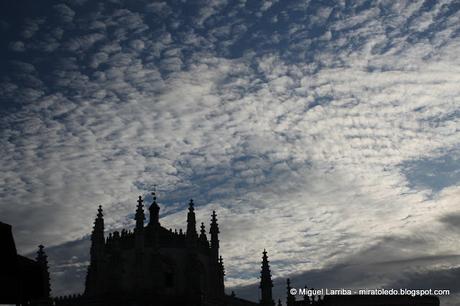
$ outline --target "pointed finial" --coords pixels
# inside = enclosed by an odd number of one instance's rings
[[[265,248],[262,254],[263,254],[262,260],[263,258],[263,263],[267,263],[268,265],[268,258],[266,249]]]
[[[193,199],[191,199],[189,205],[189,207],[187,217],[187,224],[186,235],[188,240],[190,241],[195,241],[198,237],[197,231],[196,228],[196,216],[195,216]],[[189,245],[193,245],[193,242],[192,243]]]
[[[143,200],[141,196],[139,196],[137,202],[138,203],[135,215],[136,225],[136,231],[140,231],[142,230],[144,225],[143,225],[145,218],[145,216],[143,206]]]
[[[154,185],[154,191],[151,193],[153,198],[153,201],[149,208],[150,215],[149,226],[151,227],[159,225],[159,214],[160,208],[158,204],[157,205],[156,189],[156,185]]]
[[[37,256],[36,258],[38,262],[46,262],[47,258],[47,257],[44,251],[44,246],[42,245],[40,245],[38,246],[39,250],[37,252]]]
[[[47,256],[45,252],[44,251],[44,246],[42,245],[40,245],[38,246],[39,250],[37,251],[37,255],[36,259],[39,263],[43,263],[47,264]]]
[[[276,303],[273,301],[272,294],[273,282],[272,280],[270,268],[266,249],[264,249],[263,253],[261,269],[260,280],[260,284],[259,288],[261,289],[261,304],[264,305],[273,305]]]
[[[201,228],[200,226],[201,230],[200,233],[202,236],[206,236],[205,226],[203,222],[201,222]]]
[[[98,212],[97,216],[99,219],[103,217],[103,210],[101,205],[100,204],[98,208]]]
[[[157,204],[156,203],[156,199],[157,201],[156,194],[156,189],[157,185],[155,183],[153,186],[153,192],[151,194],[153,198],[153,203]]]
[[[210,238],[212,253],[212,255],[217,262],[218,258],[219,240],[218,238],[219,230],[219,229],[217,221],[217,216],[215,210],[213,210],[210,227],[210,231],[209,232],[211,235],[211,240]]]

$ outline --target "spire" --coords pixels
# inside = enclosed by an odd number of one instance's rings
[[[198,239],[198,235],[196,229],[196,221],[194,209],[194,204],[192,198],[189,203],[189,206],[187,218],[187,228],[186,233],[187,239],[194,240]]]
[[[288,278],[286,282],[287,284],[287,296],[286,305],[289,306],[294,306],[295,302],[295,296],[291,294],[291,288],[292,290],[290,279]]]
[[[261,296],[260,305],[270,306],[274,306],[274,302],[272,298],[272,293],[273,281],[272,283],[270,268],[267,253],[265,249],[264,249],[263,253],[261,271],[261,280],[259,288],[261,289]]]
[[[137,203],[138,203],[135,216],[136,224],[136,231],[143,230],[145,217],[143,206],[144,208],[143,201],[143,200],[141,196],[139,196]]]
[[[211,248],[214,256],[217,261],[218,258],[219,243],[218,234],[220,233],[217,221],[217,216],[215,211],[213,211],[210,228],[211,240]]]
[[[156,191],[152,192],[153,201],[149,208],[150,216],[149,222],[149,226],[154,226],[159,225],[159,212],[160,208],[157,203],[156,192],[154,192]]]
[[[105,240],[104,237],[104,215],[100,204],[97,212],[96,219],[94,222],[93,232],[91,234],[90,262],[86,278],[85,293],[90,295],[98,291],[100,284],[99,279],[101,276],[102,266],[102,262],[104,259]]]
[[[99,205],[97,214],[96,218],[94,222],[93,230],[91,236],[91,247],[90,252],[91,262],[96,261],[101,258],[104,247],[105,242],[104,233],[104,223],[102,206]]]
[[[48,265],[47,256],[43,249],[44,249],[44,245],[39,245],[39,249],[37,253],[36,261],[37,261],[41,269],[42,275],[42,282],[43,286],[42,291],[42,297],[45,298],[49,298],[50,296],[51,289],[50,282],[50,277],[48,269]]]
[[[103,212],[101,204],[100,206],[99,204],[97,218],[99,219],[103,219]]]
[[[206,234],[205,226],[203,222],[202,221],[200,228],[200,235],[199,237],[200,241],[208,247],[209,247],[209,245]]]
[[[144,283],[143,274],[144,263],[143,262],[143,254],[145,245],[144,244],[144,222],[145,218],[143,200],[141,196],[139,196],[137,202],[137,207],[135,216],[136,224],[134,234],[135,232],[135,286],[137,291],[140,291],[142,288],[142,284]],[[115,231],[114,235],[117,233]]]
[[[94,222],[93,230],[91,238],[92,241],[96,243],[103,243],[104,239],[104,223],[102,206],[100,205],[99,204],[98,211],[96,218]]]
[[[206,235],[205,226],[203,222],[202,221],[200,228],[200,238],[203,238],[207,239]]]

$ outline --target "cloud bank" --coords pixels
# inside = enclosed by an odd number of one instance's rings
[[[430,286],[449,286],[443,275],[458,275],[458,201],[460,193],[458,161],[459,135],[459,8],[454,1],[345,2],[287,1],[214,1],[209,5],[202,3],[127,1],[66,1],[57,5],[44,3],[34,11],[21,12],[22,20],[2,15],[2,32],[12,29],[5,38],[4,63],[0,80],[1,114],[0,151],[0,214],[4,222],[13,223],[20,251],[29,253],[40,243],[50,246],[55,294],[81,291],[88,251],[86,242],[98,204],[104,207],[108,230],[132,225],[136,196],[148,194],[157,185],[164,227],[185,227],[187,199],[193,198],[197,204],[197,219],[207,224],[212,210],[218,211],[228,286],[241,288],[256,283],[262,249],[268,249],[273,273],[279,279],[297,274],[312,286],[418,286],[422,280],[434,279]],[[357,272],[367,277],[353,280]]]

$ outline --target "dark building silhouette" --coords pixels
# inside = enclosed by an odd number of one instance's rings
[[[264,248],[263,254],[262,261],[260,286],[259,287],[261,291],[261,296],[260,305],[263,306],[274,306],[275,304],[273,300],[272,293],[273,283],[271,277],[271,272],[270,270],[268,258],[266,250]]]
[[[99,207],[91,236],[90,262],[86,280],[85,291],[83,295],[55,299],[56,305],[186,305],[192,306],[233,305],[258,305],[225,293],[224,284],[224,264],[219,252],[219,228],[215,211],[212,212],[208,239],[205,226],[202,222],[198,234],[193,200],[189,201],[186,232],[169,230],[161,226],[159,219],[159,208],[155,193],[153,193],[153,201],[148,208],[150,216],[148,224],[144,225],[146,219],[142,197],[138,198],[135,216],[135,227],[133,231],[123,229],[104,237],[104,223],[102,207]]]
[[[225,294],[224,278],[225,272],[223,260],[219,251],[219,227],[215,210],[211,216],[209,234],[203,222],[198,233],[193,200],[189,202],[186,231],[171,231],[161,226],[159,218],[159,206],[154,192],[153,201],[148,208],[150,217],[147,225],[143,198],[139,196],[135,213],[135,227],[133,231],[125,229],[111,233],[105,238],[104,219],[102,207],[98,209],[91,236],[90,261],[87,273],[84,293],[51,299],[47,257],[42,246],[39,246],[36,261],[17,255],[9,224],[0,223],[0,244],[7,247],[0,254],[0,302],[19,305],[54,306],[198,306],[280,306],[284,304],[279,299],[276,305],[272,294],[273,284],[267,251],[262,252],[260,283],[260,297],[259,304],[236,297],[233,292],[229,295]],[[286,306],[305,306],[309,305],[332,306],[439,306],[438,297],[382,296],[363,296],[357,295],[343,296],[303,296],[299,301],[291,293],[292,283],[287,278],[286,289]]]
[[[10,225],[0,222],[0,243],[1,247],[0,256],[0,304],[28,305],[32,303],[36,305],[47,305],[50,301],[50,283],[47,259],[43,246],[39,245],[36,261],[17,254],[17,251],[12,233],[12,229]]]

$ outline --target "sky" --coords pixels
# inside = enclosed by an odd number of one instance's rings
[[[295,286],[342,288],[449,288],[453,294],[441,300],[444,306],[460,303],[460,86],[460,3],[456,1],[300,1],[210,0],[203,1],[91,0],[3,1],[0,5],[0,221],[12,224],[19,253],[33,256],[38,244],[45,244],[49,257],[54,295],[82,292],[89,255],[89,238],[98,205],[103,205],[107,232],[132,226],[137,197],[142,194],[150,204],[150,193],[156,185],[162,225],[168,228],[185,228],[187,203],[193,197],[198,221],[209,227],[211,211],[216,209],[220,227],[221,252],[225,262],[227,291],[235,290],[237,295],[257,301],[262,249],[267,249],[275,284],[274,297],[285,299],[285,279],[290,276]]]

